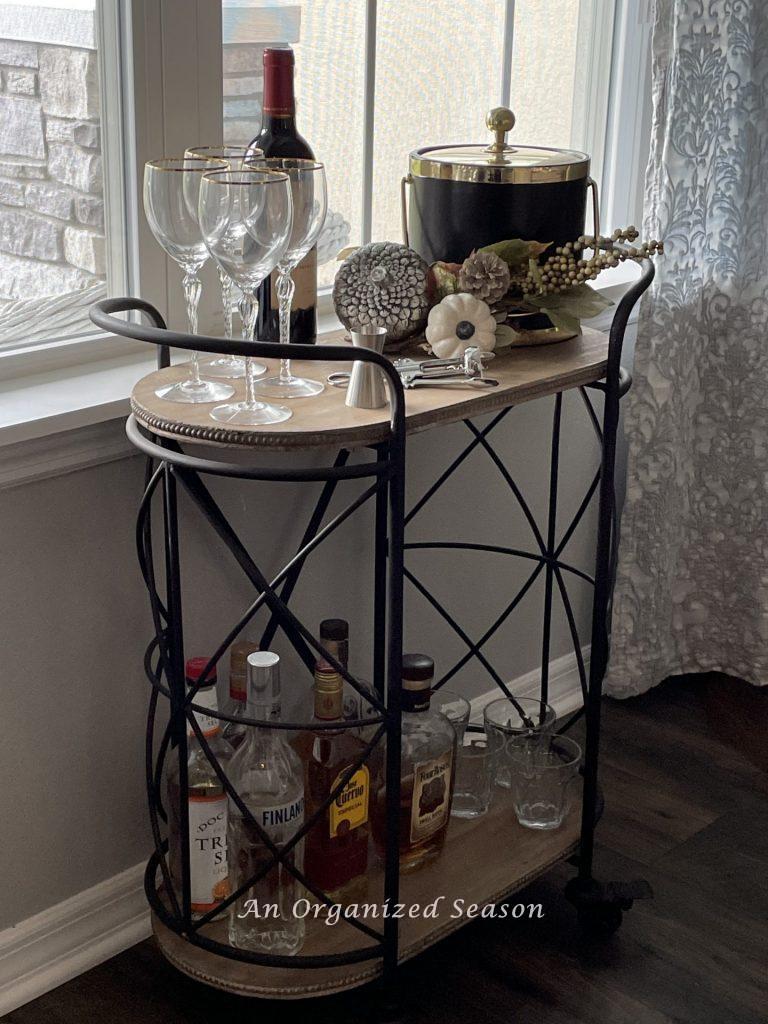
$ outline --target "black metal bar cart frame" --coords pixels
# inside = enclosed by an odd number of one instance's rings
[[[370,941],[347,952],[285,956],[236,949],[205,934],[203,928],[279,862],[320,902],[330,906],[329,896],[313,887],[288,856],[373,751],[386,742],[385,768],[387,841],[384,862],[384,898],[396,905],[400,886],[399,849],[401,712],[400,701],[404,582],[407,578],[463,641],[468,650],[436,683],[441,687],[474,657],[506,696],[514,700],[507,683],[483,651],[539,577],[545,578],[541,651],[542,699],[547,700],[553,602],[559,593],[572,639],[584,698],[584,707],[563,725],[565,731],[584,713],[586,732],[578,873],[567,893],[581,910],[630,905],[626,892],[605,890],[593,878],[594,831],[599,809],[598,762],[602,684],[609,651],[608,625],[617,536],[614,479],[619,403],[632,382],[621,366],[622,343],[631,310],[654,276],[651,263],[644,260],[639,280],[621,298],[611,325],[605,377],[578,389],[601,448],[600,464],[566,530],[557,536],[558,475],[563,392],[555,394],[551,441],[547,522],[542,531],[511,473],[492,446],[491,435],[512,408],[503,408],[482,428],[465,419],[470,442],[407,512],[405,506],[406,436],[405,399],[400,377],[389,360],[372,352],[335,345],[292,345],[294,359],[333,361],[363,360],[377,365],[388,380],[391,412],[387,440],[367,447],[364,461],[352,461],[349,450],[341,448],[331,466],[297,465],[295,453],[279,468],[199,454],[129,417],[126,428],[129,439],[147,458],[145,490],[139,506],[136,539],[140,566],[149,594],[155,634],[145,653],[145,668],[151,687],[146,739],[146,784],[155,849],[146,869],[145,889],[153,911],[164,925],[188,942],[225,958],[270,967],[313,969],[380,959],[385,982],[393,980],[399,953],[398,919],[386,917],[380,930],[350,917],[347,922]],[[326,659],[361,696],[366,717],[345,723],[346,728],[369,726],[367,746],[317,812],[278,850],[241,800],[203,734],[193,712],[213,713],[195,703],[196,691],[210,679],[221,656],[262,608],[270,613],[260,643],[267,650],[279,628],[310,671],[318,655]],[[181,793],[186,787],[188,729],[192,729],[228,796],[268,849],[272,858],[214,910],[197,919],[191,911],[187,801],[179,806],[181,880],[171,879],[161,781],[168,756],[177,757]],[[304,565],[313,552],[367,502],[374,504],[374,602],[372,687],[351,675],[290,609],[290,602]],[[178,512],[180,490],[216,534],[253,587],[256,596],[218,646],[196,686],[188,688],[185,681],[181,566]],[[517,501],[536,543],[533,551],[475,543],[429,541],[405,543],[405,528],[476,448],[488,454]],[[263,575],[203,480],[210,476],[274,482],[322,482],[323,486],[296,553],[273,579]],[[474,641],[417,575],[403,564],[407,549],[481,550],[528,560],[533,568],[522,586],[482,637]],[[274,346],[173,333],[153,307],[140,299],[118,298],[99,301],[91,311],[92,322],[107,332],[156,345],[159,368],[170,366],[170,348],[273,358]],[[563,552],[596,492],[598,513],[594,577],[566,561]],[[590,664],[587,672],[566,581],[570,575],[594,584]],[[324,523],[335,490],[348,479],[367,483],[350,504]],[[164,593],[157,580],[151,511],[159,501],[162,511]],[[218,719],[292,731],[307,728],[306,722],[244,720],[219,711]],[[156,745],[157,709],[161,695],[171,703],[168,723]],[[592,404],[593,391],[603,392],[602,413]],[[138,314],[148,318],[150,327],[138,322]]]

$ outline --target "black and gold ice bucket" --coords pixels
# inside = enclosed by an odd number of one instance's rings
[[[491,145],[475,144],[423,147],[410,153],[408,176],[402,179],[401,191],[404,240],[429,263],[437,261],[462,262],[473,250],[501,240],[517,238],[561,245],[584,234],[588,187],[592,189],[594,232],[599,233],[597,186],[590,176],[590,156],[577,151],[507,144],[506,135],[515,124],[513,111],[499,106],[488,112],[486,123],[496,138]]]

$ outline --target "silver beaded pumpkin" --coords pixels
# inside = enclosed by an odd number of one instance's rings
[[[387,342],[398,341],[422,329],[426,323],[429,307],[427,295],[429,266],[415,251],[401,244],[388,242],[377,242],[365,245],[353,252],[342,264],[336,276],[333,291],[334,306],[338,317],[347,328],[355,330],[370,324],[387,327]]]

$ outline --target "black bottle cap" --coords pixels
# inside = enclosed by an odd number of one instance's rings
[[[434,676],[435,668],[433,659],[426,655],[415,653],[413,654],[404,654],[402,661],[402,678],[404,682],[416,682],[431,681]]]
[[[349,639],[349,625],[346,620],[335,618],[323,620],[320,624],[320,639],[341,642]]]

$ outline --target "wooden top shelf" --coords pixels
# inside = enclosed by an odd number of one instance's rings
[[[464,915],[456,916],[454,900],[465,900],[463,906],[493,904],[516,892],[577,849],[581,811],[575,807],[562,827],[552,831],[526,830],[517,823],[508,791],[496,789],[490,813],[474,821],[451,819],[445,846],[439,858],[411,874],[401,875],[401,903],[424,906],[442,895],[436,919],[420,917],[400,919],[400,960],[409,959],[461,927],[470,919]],[[330,994],[363,985],[381,974],[380,958],[342,966],[303,969],[265,967],[229,960],[192,945],[166,927],[153,914],[153,928],[162,952],[181,972],[210,985],[236,994],[274,998],[293,999]],[[343,921],[333,926],[307,919],[307,936],[301,955],[337,953],[372,945],[370,940]],[[359,902],[383,902],[382,871],[375,868],[368,878],[368,889],[359,896]],[[205,927],[204,933],[217,941],[226,942],[226,924],[218,922]],[[368,918],[364,921],[379,932],[384,920]]]
[[[132,409],[140,423],[156,434],[209,444],[277,450],[292,450],[332,446],[359,447],[387,440],[389,428],[389,408],[369,411],[345,407],[345,389],[328,386],[318,397],[286,401],[294,415],[283,423],[262,427],[239,428],[215,423],[209,415],[212,404],[187,405],[168,402],[156,397],[155,390],[164,383],[180,379],[182,371],[178,365],[147,375],[136,384],[131,401]],[[606,369],[608,338],[604,333],[585,328],[580,337],[550,345],[503,350],[489,365],[489,375],[501,381],[496,389],[481,390],[455,385],[406,390],[406,427],[409,434],[441,424],[459,421],[602,379]],[[325,381],[329,373],[350,368],[346,363],[306,362],[298,360],[294,365],[294,373]],[[233,381],[237,400],[244,398],[244,380]],[[277,371],[277,360],[266,360],[271,375]],[[344,334],[340,333],[329,340],[335,344],[344,344]],[[424,358],[423,350],[400,353]]]

